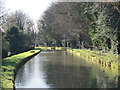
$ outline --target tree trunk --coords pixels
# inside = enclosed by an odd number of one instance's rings
[[[116,44],[115,40],[111,39],[111,53],[115,54],[116,52],[117,54],[117,42]]]

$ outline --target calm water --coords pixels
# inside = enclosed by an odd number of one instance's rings
[[[47,52],[42,52],[33,58],[24,65],[19,71],[16,77],[15,84],[16,88],[113,88],[117,87],[117,81],[116,77],[112,77],[112,78],[108,76],[107,75],[104,71],[100,70],[98,66],[93,63],[91,63],[86,60],[84,60],[80,59],[80,57],[61,51],[45,51]]]

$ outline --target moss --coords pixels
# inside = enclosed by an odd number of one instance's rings
[[[35,50],[31,50],[26,52],[11,56],[12,57],[8,57],[3,59],[2,74],[2,88],[9,88],[14,89],[14,78],[15,80],[14,76],[15,78],[15,72],[14,72],[17,67],[18,64],[22,62],[23,59],[24,61],[24,59],[34,55],[40,52],[42,50],[38,49],[33,49]]]

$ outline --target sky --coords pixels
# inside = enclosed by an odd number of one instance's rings
[[[41,17],[44,12],[50,5],[52,1],[53,0],[5,0],[5,6],[8,11],[12,11],[21,10],[25,12],[27,15],[28,13],[28,17],[29,15],[33,20],[35,23],[39,18],[40,17]]]

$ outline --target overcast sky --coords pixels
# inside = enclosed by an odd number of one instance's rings
[[[49,7],[52,0],[5,0],[5,5],[6,9],[11,10],[9,11],[22,10],[26,13],[35,21],[43,14],[45,10]]]

